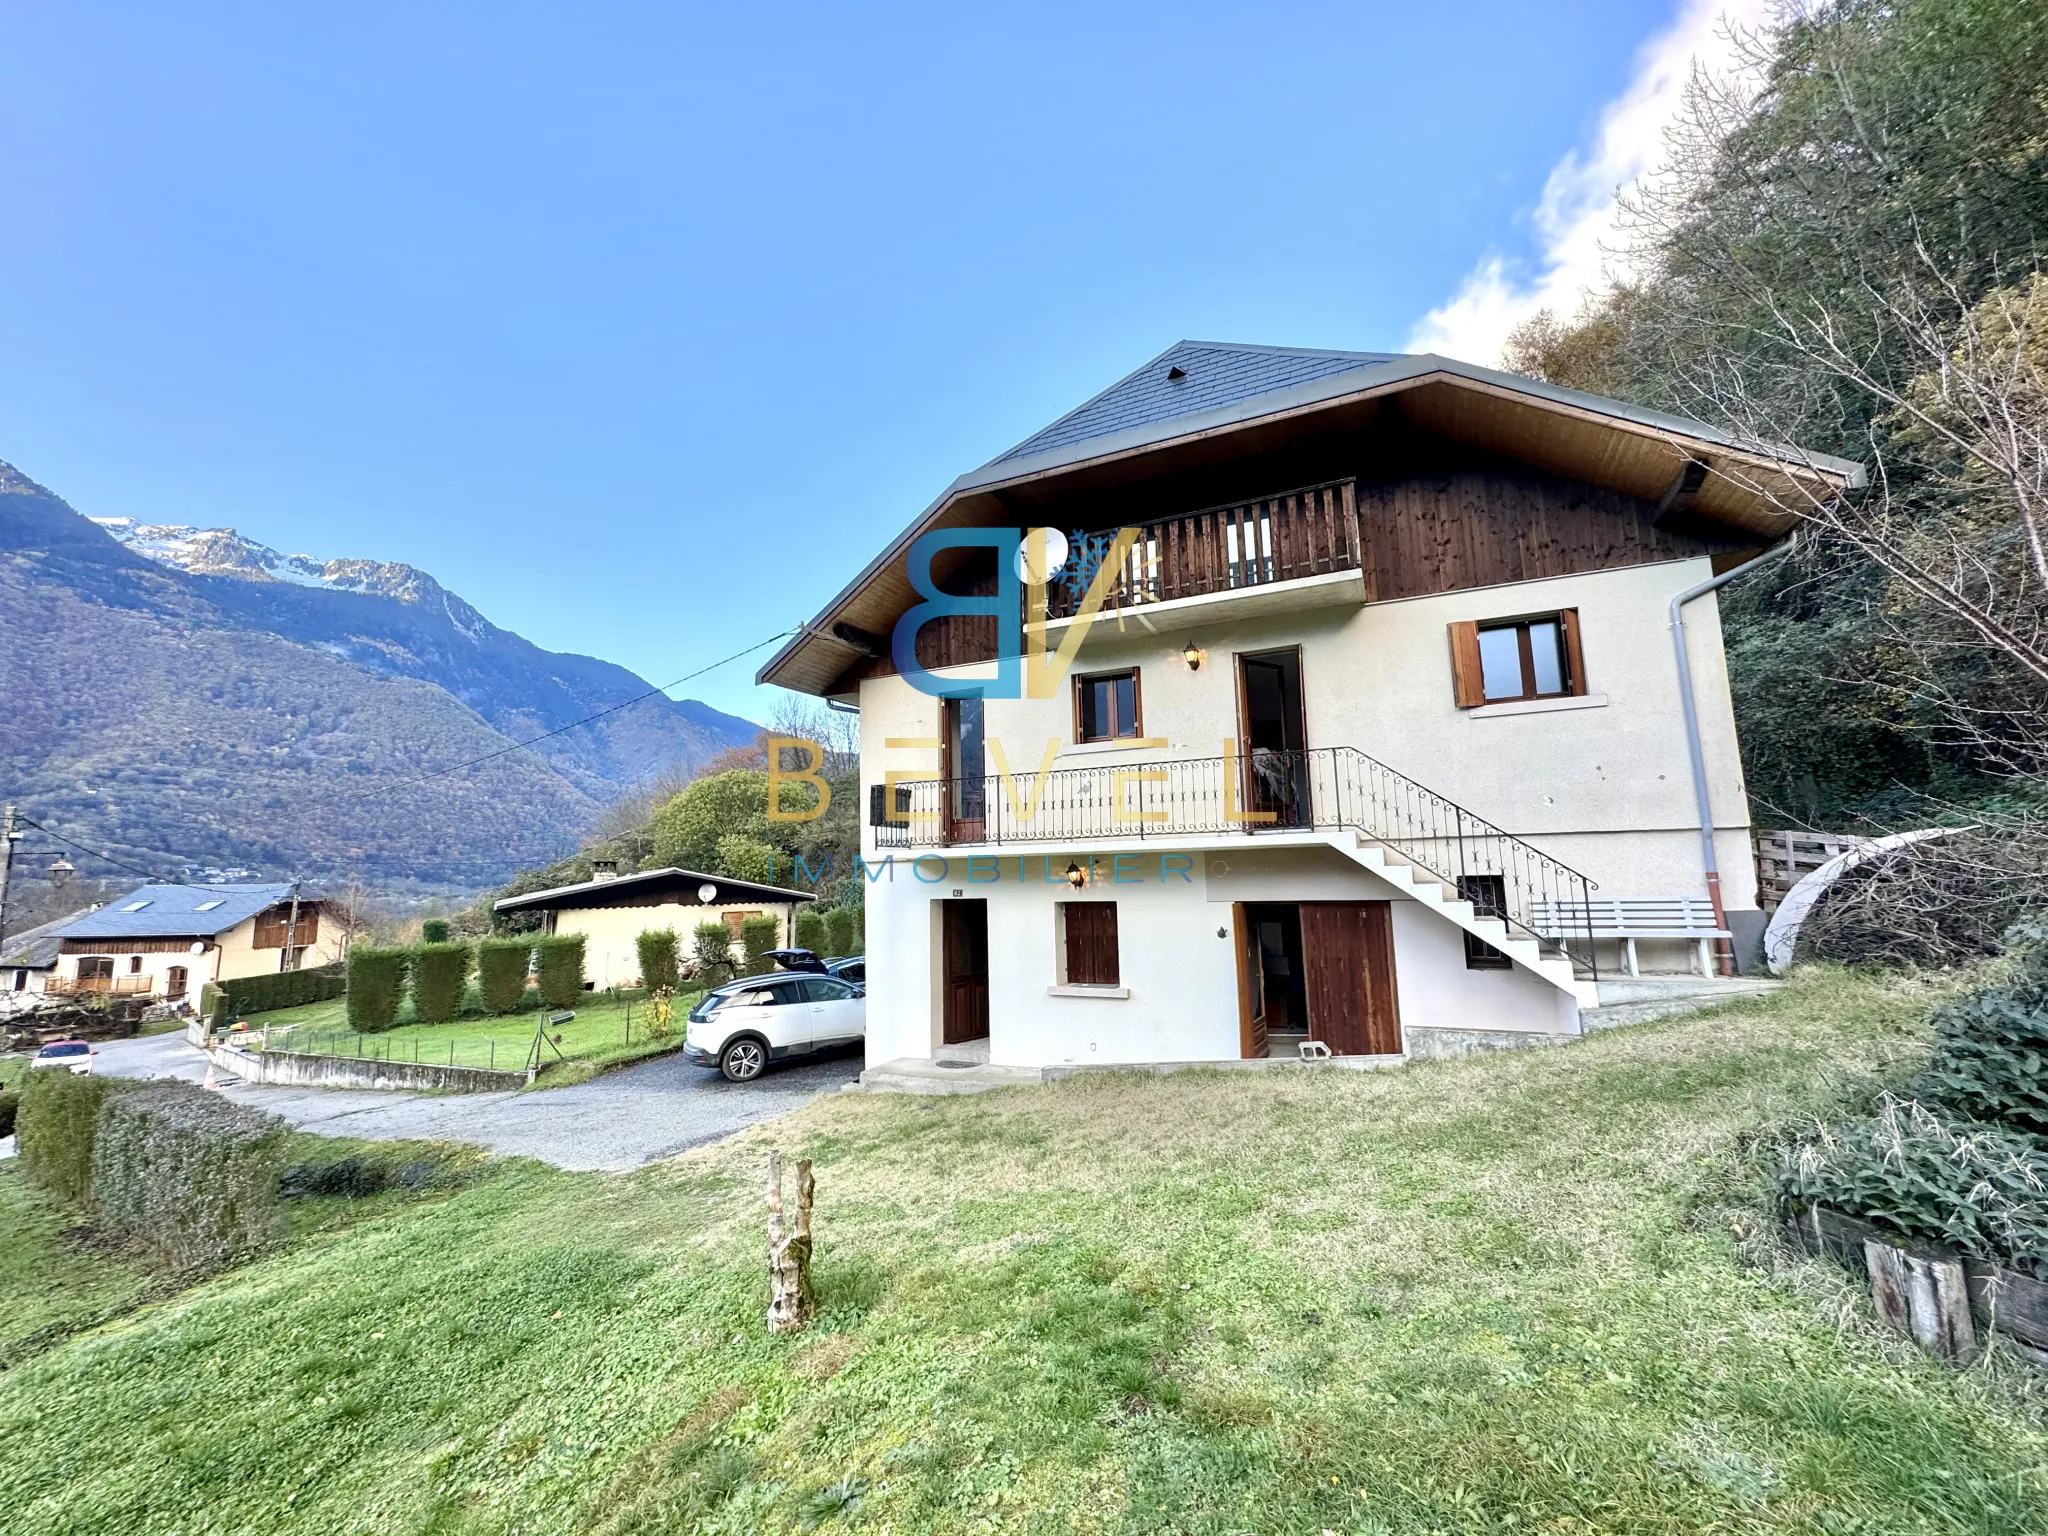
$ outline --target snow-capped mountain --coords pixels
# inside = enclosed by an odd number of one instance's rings
[[[441,613],[474,639],[493,627],[467,602],[446,590],[434,577],[409,564],[350,558],[325,560],[303,553],[287,555],[226,528],[200,529],[184,525],[147,524],[125,517],[94,517],[89,520],[133,552],[189,574],[286,583],[306,587],[365,593],[420,605]]]

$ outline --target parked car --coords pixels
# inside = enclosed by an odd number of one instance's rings
[[[765,958],[773,961],[785,971],[824,974],[828,967],[813,951],[803,948],[785,948],[762,952]]]
[[[40,1048],[30,1062],[30,1069],[51,1068],[65,1068],[75,1075],[90,1075],[92,1071],[92,1057],[97,1054],[85,1040],[63,1040],[50,1042]]]
[[[684,1044],[684,1056],[701,1066],[717,1067],[727,1080],[740,1084],[758,1078],[769,1064],[860,1041],[865,1035],[865,1003],[862,991],[850,983],[828,975],[779,973],[745,978],[712,990],[691,1010]]]
[[[865,977],[865,961],[863,956],[826,959],[825,964],[827,973],[860,986],[864,991]]]

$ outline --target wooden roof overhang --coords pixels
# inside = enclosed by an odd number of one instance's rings
[[[1658,502],[1694,461],[1708,469],[1689,506],[1690,514],[1775,543],[1796,526],[1798,506],[1832,498],[1862,483],[1861,465],[1797,450],[1741,441],[1708,426],[1427,356],[1412,361],[1423,365],[1387,379],[1376,369],[1354,389],[1291,403],[1274,397],[1271,410],[1211,422],[1196,416],[1171,435],[1122,434],[1028,458],[997,461],[958,479],[758,672],[757,681],[815,695],[846,691],[845,676],[872,652],[834,631],[839,625],[882,638],[919,598],[907,577],[904,555],[917,536],[948,527],[1041,526],[1049,509],[1075,499],[1092,499],[1166,475],[1183,474],[1275,451],[1327,434],[1419,429],[1493,455]],[[950,571],[939,563],[933,573],[943,583]]]

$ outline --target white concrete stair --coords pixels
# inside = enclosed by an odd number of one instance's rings
[[[1480,915],[1472,902],[1460,897],[1435,875],[1365,833],[1357,833],[1351,841],[1334,840],[1338,848],[1391,885],[1508,956],[1517,965],[1573,996],[1581,1007],[1590,1008],[1599,1004],[1598,983],[1577,977],[1573,963],[1562,955],[1546,953],[1536,939],[1514,931],[1500,918]]]

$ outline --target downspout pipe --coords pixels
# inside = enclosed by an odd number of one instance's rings
[[[1699,722],[1699,717],[1682,614],[1683,606],[1787,554],[1797,539],[1790,539],[1759,556],[1675,595],[1669,603],[1669,619],[1700,834],[1705,881],[1717,928],[1728,929],[1715,844],[1714,823]],[[1732,944],[1727,940],[1716,940],[1717,968],[1724,977],[1734,973]]]

